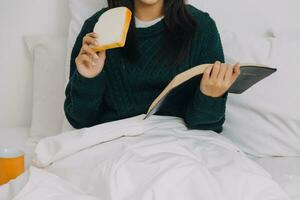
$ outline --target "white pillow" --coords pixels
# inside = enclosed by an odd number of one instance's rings
[[[205,11],[209,13],[215,20],[220,30],[227,29],[235,32],[244,33],[250,33],[251,35],[262,36],[272,36],[271,29],[275,27],[278,30],[284,30],[287,25],[291,27],[297,27],[299,31],[300,25],[299,21],[300,17],[300,11],[299,13],[300,4],[300,0],[276,0],[278,1],[270,0],[228,0],[224,1],[216,0],[187,0],[192,4],[200,9]]]
[[[279,39],[292,40],[300,40],[300,27],[287,24],[284,26],[279,26],[281,27],[275,26],[272,29],[272,31],[274,36]]]
[[[271,23],[274,36],[279,38],[289,38],[293,37],[295,39],[300,38],[299,33],[300,35],[300,22],[299,24],[300,14],[299,10],[300,6],[300,1],[298,0],[283,0],[279,1],[269,0],[260,0],[260,4],[261,10],[265,10],[267,17]]]
[[[271,31],[271,24],[268,19],[268,13],[271,8],[265,6],[265,9],[261,9],[261,0],[228,0],[224,1],[216,0],[187,0],[190,4],[205,12],[208,12],[215,21],[220,31],[221,30],[229,30],[240,33],[247,33],[253,35],[259,36],[263,36],[270,35]]]
[[[230,31],[221,31],[220,33],[224,52],[225,54],[226,63],[231,64],[235,64],[236,62],[245,63],[254,63],[267,64],[266,62],[270,59],[271,45],[272,40],[270,38],[258,36],[253,36],[253,35],[237,33]]]
[[[26,36],[24,39],[33,58],[33,102],[32,119],[30,132],[30,136],[38,139],[60,133],[64,115],[63,110],[64,94],[65,72],[66,42],[66,38],[58,36],[48,36]]]
[[[80,31],[85,20],[92,16],[95,13],[105,7],[107,7],[107,1],[105,0],[69,0],[69,7],[71,15],[71,19],[69,28],[68,41],[67,48],[66,67],[66,71],[65,84],[66,86],[69,80],[70,64],[70,59],[72,50],[77,37]],[[63,132],[71,130],[73,130],[72,126],[69,123],[65,116],[62,127]]]
[[[256,40],[248,36],[239,40],[225,41],[225,52],[226,56],[238,60],[248,54],[247,62],[258,61],[271,66],[278,68],[277,72],[263,81],[254,86],[243,94],[239,95],[230,94],[228,98],[226,121],[224,127],[224,135],[237,144],[241,149],[250,154],[257,156],[300,156],[300,97],[299,89],[300,81],[300,70],[298,58],[300,57],[300,40],[287,42],[286,40],[272,39],[265,38]],[[269,45],[269,49],[265,47]]]

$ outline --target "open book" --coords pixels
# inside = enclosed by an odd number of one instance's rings
[[[149,108],[147,113],[145,119],[152,115],[156,113],[162,105],[168,102],[168,98],[176,98],[176,95],[184,95],[183,91],[186,86],[193,84],[196,80],[200,85],[200,80],[201,76],[207,67],[214,65],[212,64],[204,64],[192,68],[181,73],[174,77],[172,80],[160,94],[152,103]],[[240,64],[240,72],[241,72],[239,76],[235,82],[231,87],[228,92],[230,93],[241,94],[255,84],[260,81],[277,71],[277,69],[262,65],[254,64]]]

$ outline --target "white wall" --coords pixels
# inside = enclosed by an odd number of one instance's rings
[[[69,19],[69,15],[67,7],[67,0],[0,0],[0,25],[1,29],[0,34],[0,110],[0,127],[17,127],[15,126],[29,127],[31,120],[32,94],[32,71],[27,50],[21,36],[31,34],[53,34],[66,35],[67,33]]]

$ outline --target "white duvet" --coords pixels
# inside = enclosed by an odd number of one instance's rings
[[[267,172],[245,156],[237,147],[220,135],[211,131],[187,130],[182,119],[173,117],[153,116],[143,122],[144,114],[136,117],[100,125],[87,129],[83,129],[70,132],[57,136],[44,139],[38,144],[35,153],[34,165],[30,169],[28,182],[13,200],[63,200],[67,199],[82,200],[222,200],[285,200],[289,199],[283,191]]]

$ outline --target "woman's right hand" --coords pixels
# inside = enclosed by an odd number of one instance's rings
[[[77,66],[77,70],[83,77],[88,78],[93,78],[95,77],[102,72],[104,66],[106,55],[105,51],[99,52],[97,53],[92,50],[90,46],[95,46],[97,45],[96,41],[97,35],[96,33],[89,33],[83,38],[83,42],[82,47],[79,54],[75,60],[76,66]]]

